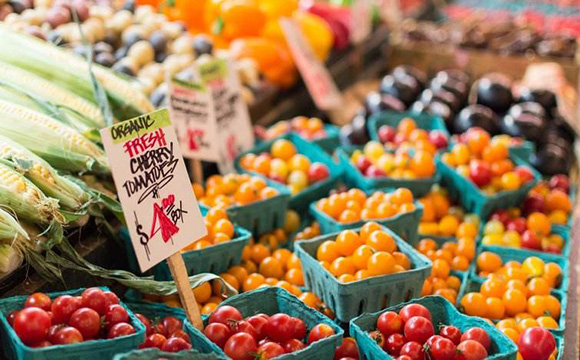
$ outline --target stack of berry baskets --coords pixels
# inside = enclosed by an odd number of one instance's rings
[[[278,182],[287,186],[291,194],[289,206],[294,209],[302,211],[307,210],[310,203],[328,194],[336,185],[340,177],[342,169],[335,164],[331,157],[318,146],[307,141],[295,134],[287,134],[276,140],[265,142],[238,156],[235,161],[236,169],[240,172],[261,176]]]
[[[388,306],[415,298],[419,296],[425,279],[431,274],[432,262],[416,251],[392,231],[374,222],[368,222],[361,229],[345,230],[340,233],[325,235],[306,241],[300,241],[295,244],[296,252],[302,263],[306,286],[324,301],[335,313],[338,320],[344,323],[365,312],[376,311]]]

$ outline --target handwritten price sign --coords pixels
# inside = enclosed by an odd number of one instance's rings
[[[101,130],[102,140],[109,159],[115,182],[140,268],[145,271],[179,251],[192,242],[206,235],[207,231],[191,186],[174,128],[171,123],[167,109],[162,109],[112,126]]]
[[[313,51],[296,22],[287,18],[281,18],[280,24],[298,69],[315,104],[320,110],[331,110],[336,109],[342,105],[342,97],[334,81],[326,68],[316,56]]]

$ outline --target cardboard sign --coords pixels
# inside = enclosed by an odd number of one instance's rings
[[[217,138],[219,149],[217,163],[219,169],[222,174],[235,172],[234,159],[240,152],[248,150],[254,146],[254,135],[247,106],[241,94],[241,84],[237,73],[233,66],[231,59],[216,58],[199,65],[198,69],[202,80],[211,91],[214,108]]]
[[[313,51],[298,25],[293,20],[286,18],[281,18],[280,23],[281,27],[297,67],[316,106],[320,109],[326,111],[336,109],[342,105],[342,97],[333,79],[324,65],[316,56]]]
[[[140,269],[145,271],[179,251],[192,242],[206,235],[207,231],[191,186],[174,128],[171,123],[167,109],[163,109],[131,119],[101,130],[102,139],[109,161]]]
[[[170,115],[177,132],[183,153],[184,157],[192,159],[202,160],[212,162],[217,162],[219,158],[220,149],[217,137],[216,125],[214,111],[214,107],[211,94],[207,87],[200,83],[190,82],[183,81],[172,77],[169,81],[169,109]]]
[[[360,43],[370,36],[372,29],[372,7],[371,0],[354,0],[351,6],[351,27],[350,38],[352,42],[356,44]]]

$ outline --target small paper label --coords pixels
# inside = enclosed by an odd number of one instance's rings
[[[301,30],[294,20],[282,17],[279,21],[296,65],[317,108],[326,111],[336,109],[342,105],[342,96],[328,71],[321,61],[317,58]]]
[[[111,167],[117,191],[127,223],[135,253],[141,270],[145,271],[179,251],[188,245],[206,235],[207,231],[184,163],[178,140],[167,109],[163,109],[131,119],[101,130],[101,136]]]
[[[212,162],[218,162],[220,149],[217,135],[213,101],[209,90],[203,83],[187,82],[175,78],[171,78],[169,82],[169,107],[170,115],[176,129],[184,157],[194,159]]]
[[[356,44],[360,43],[370,36],[372,30],[372,18],[371,20],[372,13],[371,4],[370,0],[354,0],[351,7],[351,27],[350,38],[352,42]]]
[[[217,163],[219,171],[223,174],[235,172],[234,161],[236,157],[240,152],[251,149],[254,145],[254,135],[247,106],[241,94],[241,84],[237,73],[230,59],[217,58],[199,65],[199,72],[202,79],[211,92],[214,108],[216,127],[216,137],[219,148]]]

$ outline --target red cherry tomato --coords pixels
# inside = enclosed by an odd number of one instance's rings
[[[357,345],[355,339],[351,337],[347,337],[343,339],[341,344],[336,348],[334,356],[334,360],[337,360],[343,358],[348,358],[359,359],[359,355]]]
[[[129,322],[129,316],[127,310],[122,306],[117,304],[109,305],[109,306],[105,315],[104,319],[106,328],[109,329],[114,325],[118,323],[125,322]]]
[[[487,352],[482,344],[474,340],[467,340],[460,343],[457,347],[457,351],[456,355],[455,360],[484,360],[488,356]],[[534,360],[539,360],[538,358]]]
[[[63,324],[57,324],[50,326],[50,327],[47,334],[47,340],[52,343],[56,343],[56,334],[63,328],[67,326]]]
[[[160,334],[155,333],[148,336],[145,341],[140,347],[141,348],[156,348],[161,349],[163,345],[166,341],[166,337]]]
[[[134,313],[135,317],[145,325],[146,331],[146,335],[150,335],[153,334],[153,329],[151,325],[151,323],[149,319],[143,315],[138,313]]]
[[[398,334],[393,334],[388,337],[385,343],[384,350],[392,356],[396,356],[400,355],[400,351],[403,346],[406,342],[407,341],[403,335],[396,333]]]
[[[75,328],[70,326],[66,326],[61,329],[55,334],[53,344],[59,345],[68,344],[78,343],[83,341],[83,337],[79,330]]]
[[[164,317],[161,321],[161,324],[164,326],[166,334],[170,336],[175,332],[179,330],[182,330],[183,326],[182,322],[178,319],[172,316],[166,316],[168,317]]]
[[[396,313],[392,311],[387,311],[379,316],[377,320],[377,329],[387,338],[392,334],[401,333],[403,326],[403,322],[400,316]]]
[[[246,333],[250,335],[257,341],[258,341],[258,333],[255,329],[248,321],[242,320],[241,321],[231,322],[230,322],[229,326],[232,334],[241,333]]]
[[[335,334],[335,332],[329,325],[323,324],[318,324],[314,327],[313,327],[308,336],[308,344],[310,344],[314,342],[331,336]]]
[[[29,307],[19,311],[14,320],[14,324],[13,326],[14,330],[25,345],[32,345],[46,339],[51,323],[50,317],[46,311],[36,307]]]
[[[379,347],[384,349],[384,348],[386,341],[386,340],[382,334],[378,330],[376,331],[369,332],[369,336],[372,340],[376,342]]]
[[[446,325],[448,326],[443,326],[440,330],[440,331],[439,335],[450,340],[456,345],[458,345],[461,341],[461,332],[457,327],[450,325]]]
[[[228,356],[233,360],[253,360],[256,352],[257,352],[257,347],[255,339],[250,335],[246,333],[239,333],[231,336],[226,343],[224,347],[224,353]]]
[[[434,329],[432,323],[424,317],[420,316],[415,316],[410,319],[405,323],[404,330],[404,335],[407,340],[411,341],[415,341],[421,344],[425,343],[434,333]]]
[[[294,323],[292,319],[289,315],[282,313],[281,313],[270,316],[268,323],[264,326],[264,330],[269,338],[274,341],[279,342],[283,342],[293,338],[294,332]]]
[[[223,349],[227,341],[231,335],[231,331],[229,327],[221,323],[212,323],[205,327],[204,331],[204,335],[210,340],[216,344]]]
[[[258,336],[257,339],[260,340],[264,339],[267,335],[264,329],[265,324],[268,322],[268,318],[264,316],[259,315],[255,315],[253,316],[248,318],[246,321],[252,325],[256,331]]]
[[[428,347],[431,347],[436,340],[443,338],[442,336],[438,335],[434,335],[430,337],[424,344],[425,345]]]
[[[49,296],[43,293],[35,293],[31,295],[26,299],[24,307],[27,308],[32,307],[36,307],[41,309],[45,311],[51,311],[52,302]]]
[[[297,339],[290,339],[282,344],[283,347],[286,353],[291,353],[302,349],[306,347],[306,344],[305,344],[301,341]]]
[[[480,160],[472,160],[469,165],[469,175],[472,181],[480,188],[490,183],[492,175],[491,170],[489,164]]]
[[[412,360],[414,359],[407,355],[402,355],[398,357],[397,356],[396,360]]]
[[[109,305],[115,304],[119,304],[120,302],[120,301],[117,295],[114,293],[110,291],[105,291],[103,292],[108,301]]]
[[[133,326],[127,323],[125,323],[121,322],[114,325],[109,329],[107,337],[110,339],[130,335],[135,333],[135,330]]]
[[[258,347],[257,354],[259,355],[259,359],[262,360],[266,360],[274,358],[284,354],[285,352],[284,348],[280,345],[276,343],[272,342],[268,342]]]
[[[225,306],[218,307],[210,316],[208,320],[209,324],[217,322],[227,325],[231,321],[239,321],[243,319],[241,313],[235,308],[231,306],[223,305]]]
[[[188,350],[192,348],[191,344],[190,344],[183,339],[181,338],[168,338],[162,346],[161,350],[163,351],[175,353],[173,352],[179,352],[184,350]]]
[[[556,346],[556,344],[553,335],[548,330],[538,327],[533,327],[525,330],[520,336],[518,343],[518,348],[524,360],[547,360],[553,352]]]
[[[182,339],[189,343],[191,343],[190,336],[182,330],[176,330],[171,336],[171,338],[177,337]]]
[[[83,291],[82,296],[82,306],[85,307],[90,308],[94,310],[100,315],[105,315],[107,308],[109,304],[107,297],[101,289],[97,288],[90,288]]]
[[[94,310],[90,308],[84,307],[75,311],[70,318],[69,325],[75,327],[80,331],[82,335],[85,340],[93,339],[99,334],[100,328],[100,318],[98,313]]]
[[[422,316],[431,321],[431,315],[428,309],[422,305],[418,304],[409,304],[404,307],[400,310],[399,315],[403,322],[407,322],[411,318],[417,316]]]
[[[153,331],[154,333],[158,333],[164,335],[165,337],[169,337],[169,333],[168,335],[167,332],[163,324],[162,323],[158,323],[153,326]]]
[[[53,345],[50,341],[44,340],[38,343],[33,345],[32,347],[36,348],[40,348],[53,346]]]
[[[420,344],[414,341],[409,341],[401,348],[400,355],[405,355],[409,356],[412,360],[425,360],[425,358],[423,348]]]
[[[293,317],[292,320],[294,329],[293,334],[293,338],[299,339],[303,339],[305,337],[307,330],[307,328],[303,320],[296,318]]]
[[[51,309],[53,316],[53,323],[58,324],[65,324],[69,321],[72,314],[81,307],[81,302],[79,302],[77,298],[69,295],[63,295],[56,298],[52,304]]]
[[[489,351],[491,343],[489,336],[486,331],[481,328],[477,327],[475,327],[466,331],[461,337],[461,342],[465,341],[466,340],[474,340],[480,343],[485,347],[486,351]]]
[[[7,317],[7,320],[10,326],[13,327],[14,321],[15,318],[19,311],[18,310],[14,310],[9,313]]]
[[[431,346],[426,349],[426,353],[430,359],[435,360],[454,360],[456,353],[456,347],[454,343],[450,340],[446,338],[438,337],[431,345]]]

